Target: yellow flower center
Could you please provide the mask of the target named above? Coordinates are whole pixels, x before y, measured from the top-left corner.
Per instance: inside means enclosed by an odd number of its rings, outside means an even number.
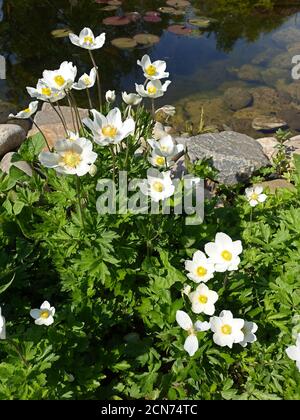
[[[200,266],[197,268],[197,275],[201,277],[205,276],[207,273],[207,271],[204,267]]]
[[[164,186],[161,182],[157,181],[155,182],[154,182],[153,186],[153,190],[160,193],[163,192],[164,188]]]
[[[251,200],[253,200],[257,201],[258,199],[258,194],[257,193],[253,193],[250,197]]]
[[[148,86],[147,90],[150,95],[154,95],[157,91],[157,88],[155,86],[151,85],[149,86]]]
[[[90,36],[85,36],[84,39],[84,43],[92,44],[94,41],[92,37]]]
[[[42,312],[41,310],[40,317],[40,318],[47,319],[50,315],[48,311],[47,310],[43,310]]]
[[[208,300],[207,296],[203,295],[199,295],[198,299],[201,304],[206,304]]]
[[[227,250],[224,250],[221,254],[222,258],[227,261],[231,261],[232,259],[232,253]]]
[[[80,154],[74,151],[70,150],[70,151],[65,152],[61,160],[63,164],[71,168],[74,168],[78,166],[81,161],[81,157]]]
[[[232,329],[230,325],[226,324],[222,326],[221,329],[222,333],[225,335],[230,335],[232,333]]]
[[[165,164],[165,158],[163,157],[156,157],[156,164],[159,165],[160,165],[160,166]]]
[[[116,136],[117,132],[117,128],[114,127],[110,125],[108,125],[104,127],[103,126],[102,131],[103,135],[107,137],[111,137],[111,138]]]
[[[62,86],[65,84],[65,79],[60,75],[58,75],[54,77],[54,80],[57,85],[61,87]]]
[[[50,96],[51,94],[51,89],[46,87],[41,89],[41,93],[46,96]]]
[[[89,86],[91,84],[91,80],[89,76],[85,76],[83,79],[84,84],[87,86]]]
[[[152,65],[151,65],[147,67],[145,71],[147,75],[152,76],[154,76],[156,72],[156,67]]]
[[[28,113],[32,112],[31,111],[30,108],[26,108],[26,110],[25,108],[23,112]]]

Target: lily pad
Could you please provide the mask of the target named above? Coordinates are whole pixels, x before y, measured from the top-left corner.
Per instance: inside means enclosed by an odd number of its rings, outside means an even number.
[[[52,36],[56,38],[60,38],[67,37],[72,31],[68,28],[63,28],[61,29],[56,29],[51,32]]]
[[[118,6],[122,5],[122,1],[118,0],[109,0],[107,3],[110,5]]]
[[[146,15],[143,17],[144,21],[154,23],[161,22],[161,20],[162,20],[160,16],[156,15]]]
[[[172,7],[160,7],[158,10],[159,12],[172,15],[183,15],[186,13],[182,10],[178,10]]]
[[[118,9],[118,6],[110,5],[108,5],[103,7],[99,10],[104,11],[114,11]]]
[[[167,30],[170,32],[179,35],[189,35],[193,32],[192,29],[188,28],[183,25],[172,25],[167,28]]]
[[[129,49],[133,48],[137,46],[137,41],[135,40],[136,39],[123,37],[124,38],[116,38],[111,41],[111,44],[116,47],[120,49]]]
[[[201,29],[205,29],[207,28],[213,23],[211,19],[210,18],[202,17],[197,17],[199,18],[195,18],[191,19],[188,21],[190,25],[196,26]]]
[[[189,1],[185,0],[167,0],[166,4],[173,7],[178,8],[190,6],[192,4]]]
[[[104,25],[119,26],[121,26],[129,24],[131,21],[128,17],[124,16],[111,16],[113,17],[109,17],[102,20],[104,21],[102,21]]]
[[[130,19],[131,22],[136,22],[140,20],[141,18],[141,14],[138,12],[128,12],[124,15],[129,19]]]
[[[145,33],[141,33],[134,36],[133,38],[138,44],[145,45],[153,45],[159,42],[160,41],[160,37],[157,36],[157,35]]]
[[[156,16],[160,16],[160,13],[156,11],[148,11],[144,14],[148,16],[154,16],[152,15]]]

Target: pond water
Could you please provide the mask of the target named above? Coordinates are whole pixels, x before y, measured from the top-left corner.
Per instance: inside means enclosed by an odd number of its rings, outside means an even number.
[[[95,33],[107,32],[107,44],[95,54],[99,64],[105,89],[134,91],[134,82],[144,80],[141,72],[135,62],[147,52],[153,59],[166,59],[172,83],[161,103],[177,105],[177,114],[173,121],[178,130],[184,131],[189,120],[189,126],[197,127],[203,107],[205,123],[220,128],[224,126],[255,135],[250,122],[257,116],[267,116],[288,119],[291,129],[300,130],[300,83],[291,79],[292,57],[300,53],[300,21],[298,17],[300,2],[263,0],[179,0],[179,4],[171,10],[173,0],[40,0],[0,0],[0,54],[6,58],[7,68],[6,80],[0,80],[0,113],[6,102],[20,106],[29,102],[25,87],[35,85],[44,68],[54,69],[64,60],[74,61],[81,73],[90,69],[89,55],[72,45],[60,30],[70,30],[77,33],[85,26],[91,27]],[[132,38],[141,33],[156,35],[155,43],[146,45],[140,44],[128,49],[115,47],[111,42],[120,37]],[[129,12],[138,12],[130,15],[131,21],[126,18],[119,21],[126,24],[118,26],[105,24],[107,17],[122,16]],[[250,93],[253,99],[246,108],[234,103]],[[228,89],[233,87],[240,88],[240,93]],[[85,106],[85,96],[78,98]]]

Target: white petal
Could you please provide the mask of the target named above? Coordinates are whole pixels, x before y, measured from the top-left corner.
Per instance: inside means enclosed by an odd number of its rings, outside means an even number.
[[[197,331],[201,331],[201,332],[210,330],[210,323],[206,321],[205,322],[197,321],[194,325],[195,330]]]
[[[298,361],[300,362],[300,349],[297,347],[295,346],[291,346],[286,349],[286,353],[291,360]]]
[[[195,354],[198,349],[199,345],[197,337],[194,335],[189,335],[185,341],[184,346],[184,348],[188,353],[191,357]]]
[[[40,308],[43,309],[49,309],[49,311],[51,306],[50,303],[48,301],[44,301],[41,306]]]
[[[32,309],[30,312],[30,316],[35,319],[38,319],[40,315],[41,312],[40,309]]]
[[[184,329],[184,330],[188,330],[192,328],[193,326],[192,320],[186,312],[179,310],[176,313],[176,320],[180,327]]]

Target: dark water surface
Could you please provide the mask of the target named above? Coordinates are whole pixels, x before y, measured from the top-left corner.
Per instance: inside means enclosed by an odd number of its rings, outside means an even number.
[[[29,102],[25,86],[34,86],[44,69],[56,69],[63,60],[73,61],[78,67],[79,74],[91,68],[87,52],[71,45],[67,37],[56,38],[52,34],[53,30],[67,28],[77,33],[85,26],[91,27],[96,34],[106,31],[107,41],[104,47],[95,54],[100,68],[105,89],[134,91],[134,82],[143,80],[140,69],[135,63],[145,52],[155,59],[159,58],[167,61],[172,83],[162,102],[178,105],[178,126],[184,125],[187,118],[196,123],[203,105],[209,124],[238,124],[242,126],[245,119],[262,114],[279,115],[279,109],[284,105],[296,110],[300,103],[300,92],[291,76],[291,57],[300,53],[300,21],[298,17],[300,1],[244,0],[191,0],[187,7],[176,9],[184,12],[180,15],[161,13],[161,22],[147,22],[142,19],[123,26],[105,26],[102,20],[108,17],[134,11],[143,16],[148,11],[156,11],[160,7],[168,6],[165,0],[123,0],[116,10],[108,11],[100,10],[108,4],[91,0],[0,0],[0,52],[7,60],[7,80],[0,80],[0,103],[9,102],[20,106]],[[229,87],[238,87],[251,90],[257,100],[253,106],[235,116],[221,103],[224,93]],[[119,37],[131,37],[140,33],[149,33],[159,36],[160,41],[154,45],[140,46],[130,49],[120,49],[113,46],[110,41]],[[189,19],[204,16],[211,19],[211,25],[203,30],[188,23]],[[188,35],[178,35],[167,30],[173,24],[182,24],[193,31]],[[280,103],[282,91],[291,98]],[[85,97],[79,93],[80,100],[84,105]],[[268,95],[273,97],[266,101]]]

